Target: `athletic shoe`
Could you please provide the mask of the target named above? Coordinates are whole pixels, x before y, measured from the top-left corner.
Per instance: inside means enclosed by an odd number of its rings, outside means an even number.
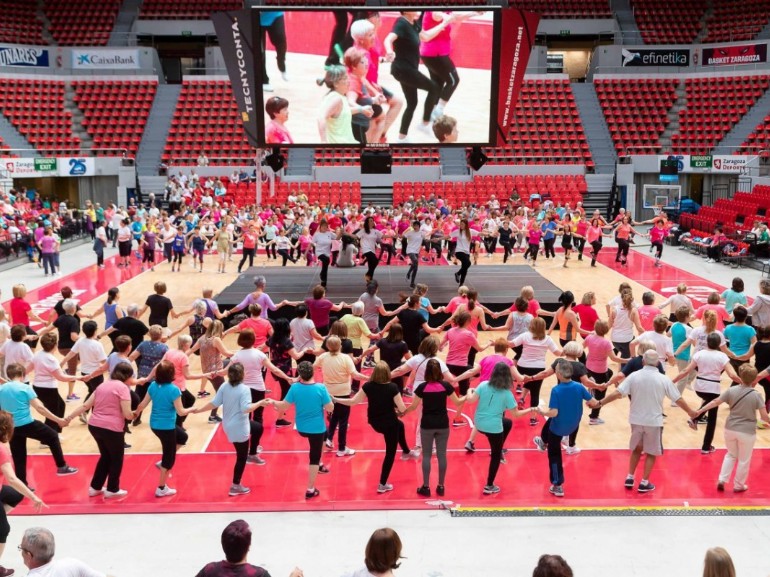
[[[471,453],[475,452],[475,445],[471,440],[467,441],[464,447],[467,452]]]
[[[402,452],[401,459],[405,461],[406,461],[412,458],[416,459],[420,457],[420,451],[416,449],[412,449],[411,451],[407,452],[406,453]]]
[[[545,452],[547,449],[547,447],[543,440],[540,436],[536,436],[532,439],[535,445],[540,452]]]
[[[516,392],[517,394],[521,394],[523,391],[523,389],[521,385],[516,385]]]
[[[319,474],[328,474],[330,471],[330,469],[324,465],[322,463],[319,467]]]
[[[486,485],[483,489],[483,494],[487,495],[491,494],[495,494],[500,492],[500,487],[493,484],[491,485]]]
[[[264,449],[263,449],[262,445],[258,445],[257,448],[257,452],[258,454],[263,452]]]
[[[442,485],[437,485],[436,488],[436,494],[439,496],[444,496],[445,494],[445,487]]]
[[[246,487],[241,484],[232,484],[227,495],[231,496],[235,496],[244,495],[250,493],[250,488]]]
[[[455,273],[454,274],[455,282],[459,284],[460,282],[460,274],[461,273],[457,272]]]
[[[257,455],[248,455],[246,461],[249,464],[261,465],[265,465],[266,463],[267,462]]]
[[[714,446],[711,446],[706,449],[702,449],[701,451],[701,455],[707,455],[715,452],[715,450],[716,450]]]
[[[128,493],[128,491],[126,490],[119,489],[118,491],[114,492],[113,492],[106,490],[104,492],[104,497],[107,498],[120,498],[125,497]]]
[[[103,489],[94,489],[90,486],[88,489],[88,496],[91,497],[95,497],[104,493],[106,491]]]
[[[281,76],[282,78],[285,82],[289,82],[290,80],[289,76],[288,76],[287,72],[283,71],[285,72],[281,72]]]
[[[65,476],[72,475],[78,473],[78,469],[74,467],[69,466],[65,466],[57,468],[57,475],[60,476]]]
[[[380,494],[388,492],[393,490],[393,485],[391,484],[385,483],[387,484],[379,484],[378,486],[377,493],[381,493]]]
[[[566,449],[566,453],[569,455],[575,455],[581,452],[580,448],[576,446],[567,446]]]
[[[634,483],[634,477],[632,476],[627,476],[624,482],[624,487],[627,489],[633,489]]]
[[[197,398],[204,398],[211,395],[210,394],[210,393],[206,391],[201,391],[197,393]]]
[[[408,389],[404,389],[404,392],[402,393],[402,397],[413,397],[414,395],[412,390]]]
[[[320,495],[320,491],[316,488],[315,488],[311,490],[307,490],[305,493],[305,498],[307,499],[311,499],[316,497]]]
[[[605,421],[603,419],[599,418],[591,418],[589,421],[589,425],[600,425],[605,424]]]
[[[327,450],[333,450],[333,443],[330,439],[326,439],[324,442],[325,446]]]
[[[274,90],[273,86],[271,84],[267,83],[268,84],[263,84],[263,92],[273,92]]]
[[[132,422],[132,426],[134,426],[135,427],[140,425],[141,423],[142,422],[140,417],[135,419]]]
[[[162,488],[156,488],[155,495],[158,498],[166,497],[175,495],[177,492],[175,489],[171,488],[166,485]]]
[[[79,415],[79,419],[82,423],[87,425],[88,424],[88,420],[86,415],[87,414],[83,413]]]
[[[538,424],[538,419],[534,417],[533,417],[531,418],[530,419],[530,426],[537,426]]]
[[[759,420],[757,422],[757,427],[755,428],[762,430],[770,428],[770,425],[763,421]]]
[[[548,491],[556,497],[564,497],[564,491],[562,486],[560,485],[551,485]]]
[[[646,482],[640,482],[640,483],[637,488],[638,492],[643,493],[651,492],[655,490],[655,485],[648,481]]]
[[[507,464],[507,460],[505,459],[506,458],[501,456],[500,460],[500,464]]]
[[[431,496],[431,492],[429,487],[427,486],[422,486],[418,488],[417,489],[417,494],[425,497],[429,497]]]
[[[745,492],[747,491],[749,487],[745,485],[741,485],[743,486],[735,486],[734,488],[734,492],[736,493]]]
[[[336,454],[338,458],[339,457],[351,456],[355,455],[355,450],[349,447],[347,447],[343,450],[338,450]]]
[[[280,428],[289,427],[293,424],[289,421],[285,419],[279,419],[277,420],[276,421],[276,427]]]
[[[69,394],[66,398],[67,403],[68,402],[80,400],[80,397],[74,394],[70,395]]]
[[[458,419],[454,419],[452,422],[452,426],[457,427],[462,427],[467,425],[467,421],[465,419],[459,418]]]
[[[216,415],[212,415],[208,417],[208,423],[213,424],[214,424],[222,422],[222,418],[220,416]]]
[[[725,484],[724,483],[720,481],[717,485],[717,491],[723,492],[725,488]]]

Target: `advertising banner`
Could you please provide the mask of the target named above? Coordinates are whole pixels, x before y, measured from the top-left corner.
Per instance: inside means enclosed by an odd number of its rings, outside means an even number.
[[[72,49],[72,69],[110,69],[115,70],[140,69],[139,49],[105,49],[96,48],[92,49]]]
[[[58,161],[58,176],[68,177],[89,176],[95,175],[95,159],[91,157],[61,157],[57,159]]]
[[[514,114],[515,106],[521,87],[540,19],[539,15],[517,9],[509,8],[501,11],[501,44],[499,68],[497,136],[497,146],[506,145],[508,129]]]
[[[728,155],[713,155],[713,163],[712,172],[725,173],[723,172],[735,173],[739,173],[746,169],[748,162],[748,156]]]
[[[58,176],[57,171],[57,158],[10,158],[2,160],[2,166],[7,172],[9,178],[22,178],[53,177]]]
[[[756,44],[736,45],[702,49],[702,66],[737,65],[759,63],[767,62],[767,44]]]
[[[260,43],[255,37],[255,10],[241,10],[239,11],[217,12],[212,14],[212,19],[240,114],[245,134],[250,145],[254,148],[258,148],[258,120],[262,122],[262,110],[255,110],[256,96],[256,63],[262,58]]]
[[[43,48],[0,45],[0,66],[31,67],[49,67],[49,51]]]
[[[622,67],[686,67],[690,65],[690,49],[664,49],[622,49]]]

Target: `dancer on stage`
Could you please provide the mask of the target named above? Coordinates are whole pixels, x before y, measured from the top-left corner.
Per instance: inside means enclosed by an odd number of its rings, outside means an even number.
[[[468,271],[471,265],[470,255],[471,249],[471,235],[468,220],[464,218],[459,221],[459,227],[451,233],[451,238],[456,242],[455,255],[457,259],[461,262],[461,269],[454,274],[455,282],[460,285],[464,285]]]
[[[423,236],[420,230],[420,222],[416,219],[412,224],[412,228],[405,231],[402,237],[402,241],[406,246],[406,254],[410,261],[410,265],[408,269],[406,277],[410,284],[410,288],[414,289],[416,276],[419,264],[419,258],[423,240]]]
[[[339,235],[329,230],[329,225],[327,219],[322,219],[318,225],[318,230],[312,235],[312,243],[315,249],[316,258],[321,262],[320,285],[325,288],[327,286],[328,270],[332,254],[332,243],[338,239]]]
[[[377,255],[377,245],[380,241],[382,237],[382,233],[376,229],[374,219],[368,215],[364,221],[363,228],[358,230],[356,234],[360,241],[361,251],[362,255],[366,260],[368,268],[364,278],[366,283],[371,282],[374,277],[374,273],[379,263]]]

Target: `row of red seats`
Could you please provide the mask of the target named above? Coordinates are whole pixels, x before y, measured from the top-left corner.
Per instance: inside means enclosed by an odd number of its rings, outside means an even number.
[[[770,115],[766,115],[760,124],[758,124],[743,144],[741,149],[736,152],[739,154],[760,154],[766,158],[770,147]]]
[[[720,225],[727,234],[731,234],[739,230],[751,230],[756,222],[763,222],[767,220],[766,215],[770,214],[770,186],[764,185],[756,185],[750,193],[744,192],[737,192],[732,199],[720,199],[712,206],[702,206],[697,214],[689,214],[685,213],[680,216],[680,223],[687,228],[699,228],[712,233],[716,226]]]
[[[143,0],[139,15],[140,19],[161,19],[204,20],[209,19],[212,12],[238,10],[243,8],[243,0]]]
[[[650,44],[689,44],[693,42],[701,29],[701,21],[708,7],[708,0],[679,0],[675,3],[668,0],[631,0],[631,5],[634,11],[637,26],[645,43]]]
[[[0,27],[0,42],[18,44],[47,44],[42,35],[43,23],[37,19],[37,0],[11,0],[1,2],[2,12],[2,23]]]
[[[705,25],[708,32],[703,43],[751,40],[770,22],[770,4],[765,0],[713,0],[713,12],[707,19]]]

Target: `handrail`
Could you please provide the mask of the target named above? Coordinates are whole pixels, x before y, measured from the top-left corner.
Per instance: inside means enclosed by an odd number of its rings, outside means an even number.
[[[0,156],[7,152],[30,152],[40,154],[44,151],[49,153],[52,152],[65,152],[64,156],[70,156],[74,155],[70,151],[75,150],[71,148],[12,148],[0,150]],[[120,153],[115,155],[127,159],[135,160],[135,156],[129,156],[127,148],[108,148],[95,147],[91,148],[79,148],[80,153],[87,151],[95,152],[106,151],[116,151]]]

